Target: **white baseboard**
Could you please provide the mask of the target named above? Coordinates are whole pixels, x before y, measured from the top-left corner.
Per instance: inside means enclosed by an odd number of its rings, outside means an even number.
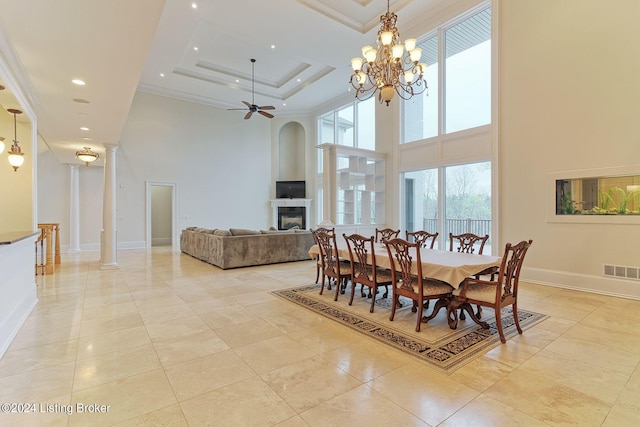
[[[626,298],[640,300],[640,282],[636,280],[621,279],[602,276],[589,275],[559,271],[535,268],[527,268],[523,266],[520,278],[523,281],[556,287],[599,294]]]

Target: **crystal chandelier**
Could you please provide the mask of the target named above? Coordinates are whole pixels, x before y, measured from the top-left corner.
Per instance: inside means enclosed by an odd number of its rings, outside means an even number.
[[[389,11],[389,0],[387,0],[387,13],[380,17],[380,27],[377,38],[377,49],[371,46],[363,46],[362,51],[363,59],[358,57],[351,60],[351,65],[354,71],[349,82],[356,91],[356,98],[360,100],[368,99],[378,91],[378,99],[380,103],[385,102],[387,106],[396,92],[402,99],[409,99],[414,95],[422,94],[427,88],[427,84],[423,77],[427,64],[419,62],[423,50],[416,46],[416,39],[406,39],[403,46],[400,42],[400,35],[396,26],[397,15]]]

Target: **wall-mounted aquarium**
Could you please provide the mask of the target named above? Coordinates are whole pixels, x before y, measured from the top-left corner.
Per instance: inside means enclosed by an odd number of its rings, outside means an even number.
[[[547,218],[548,222],[580,223],[640,224],[640,165],[633,166],[569,171],[552,173],[548,175],[548,202]]]
[[[562,179],[555,179],[556,194],[555,211],[556,215],[640,215],[640,175],[630,175],[626,176],[603,176],[584,178]]]

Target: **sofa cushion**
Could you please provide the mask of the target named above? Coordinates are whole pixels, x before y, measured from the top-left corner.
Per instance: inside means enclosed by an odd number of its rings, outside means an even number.
[[[260,234],[260,232],[256,230],[245,229],[231,228],[229,230],[232,236],[241,236],[252,235],[256,235]]]

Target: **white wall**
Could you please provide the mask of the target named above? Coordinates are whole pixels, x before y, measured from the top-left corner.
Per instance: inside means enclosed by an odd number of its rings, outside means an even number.
[[[145,242],[145,181],[176,182],[177,194],[177,230],[190,226],[224,228],[234,227],[249,228],[267,228],[270,223],[269,205],[271,182],[264,177],[271,177],[271,126],[269,120],[260,116],[245,121],[241,113],[139,92],[134,99],[117,153],[117,223],[119,243],[128,242],[132,245]]]
[[[635,0],[620,0],[615,2],[572,0],[504,1],[500,2],[499,92],[500,124],[500,186],[502,206],[500,228],[503,242],[532,238],[534,242],[525,262],[525,277],[543,282],[610,293],[640,297],[640,281],[602,278],[603,263],[640,267],[638,251],[633,249],[640,238],[640,227],[636,224],[569,224],[547,222],[547,199],[550,188],[549,173],[581,169],[630,167],[640,174],[640,110],[639,47],[630,40],[640,40],[640,27],[637,23],[640,12],[640,4]]]
[[[64,252],[69,249],[70,239],[70,165],[59,163],[52,151],[44,146],[44,151],[40,152],[38,156],[38,223],[60,223],[60,235],[61,251]],[[103,175],[103,167],[91,166],[79,166],[78,170],[79,184],[79,215],[80,221],[79,232],[80,248],[84,251],[98,251],[100,246],[100,231],[102,227]]]

